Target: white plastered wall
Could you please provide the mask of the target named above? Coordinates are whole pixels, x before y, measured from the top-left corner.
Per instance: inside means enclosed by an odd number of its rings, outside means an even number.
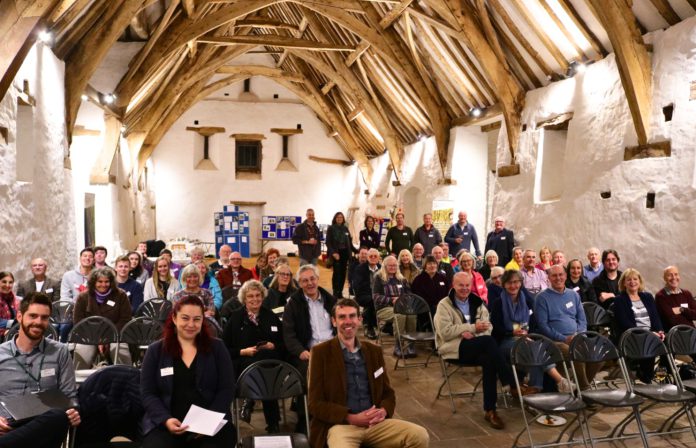
[[[328,137],[324,127],[311,110],[287,89],[266,78],[252,77],[251,90],[257,97],[257,101],[239,101],[242,83],[233,85],[211,94],[209,98],[194,105],[172,126],[155,150],[152,159],[157,174],[155,185],[157,196],[157,237],[165,241],[182,237],[210,242],[214,241],[213,213],[219,211],[231,201],[266,202],[259,212],[265,215],[296,215],[304,217],[307,208],[314,208],[318,223],[329,223],[336,211],[346,211],[354,196],[363,189],[357,167],[322,163],[310,160],[309,155],[345,160],[349,160],[336,141]],[[262,180],[244,180],[235,178],[235,140],[229,136],[237,133],[265,135],[262,145]],[[185,128],[199,126],[224,127],[226,132],[213,135],[209,140],[210,156],[218,170],[195,170],[195,152],[202,147],[203,137]],[[271,128],[296,128],[300,123],[304,133],[289,137],[290,158],[298,171],[276,170],[282,156],[282,136],[271,132]],[[276,247],[283,253],[296,250],[296,246],[286,242],[270,242],[267,247]],[[260,245],[258,240],[252,240],[251,253],[258,252]]]
[[[615,248],[621,256],[621,268],[634,267],[644,274],[649,289],[655,292],[662,286],[661,270],[670,263],[680,266],[685,287],[696,285],[693,273],[696,269],[696,234],[693,227],[693,218],[696,214],[694,142],[696,138],[696,101],[689,101],[689,86],[696,78],[696,18],[692,17],[666,30],[652,33],[646,38],[655,46],[652,54],[653,82],[651,125],[651,141],[671,140],[672,157],[623,161],[624,148],[638,143],[613,54],[587,68],[585,73],[528,93],[521,121],[529,126],[521,135],[517,159],[521,170],[520,175],[496,179],[492,214],[507,216],[507,223],[524,246],[538,250],[543,245],[564,249],[567,258],[580,257],[584,262],[587,247]],[[534,197],[537,153],[542,131],[534,129],[534,123],[568,111],[574,113],[568,129],[564,163],[559,167],[562,191],[557,201],[538,203]],[[498,160],[508,162],[505,134],[502,129],[498,137]],[[666,123],[661,108],[674,103],[673,119]],[[649,191],[656,194],[655,209],[646,209],[646,195]],[[602,199],[599,193],[611,191],[611,199]]]
[[[75,225],[72,208],[71,171],[64,168],[64,158],[67,152],[65,128],[64,85],[64,63],[56,58],[48,47],[38,43],[31,49],[8,92],[0,102],[0,126],[8,128],[8,142],[0,137],[0,269],[14,272],[16,281],[24,280],[30,273],[29,264],[32,257],[45,257],[49,263],[49,275],[59,279],[64,270],[72,267],[76,258],[74,239]],[[24,88],[25,82],[36,101],[29,115],[32,119],[34,163],[28,167],[30,181],[17,181],[16,173],[17,151],[23,148],[17,148],[17,122],[18,96]]]

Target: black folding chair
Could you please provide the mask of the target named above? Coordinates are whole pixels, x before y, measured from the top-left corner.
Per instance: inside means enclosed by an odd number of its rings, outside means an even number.
[[[526,412],[527,408],[538,411],[544,414],[561,413],[576,413],[576,419],[569,420],[561,433],[561,437],[577,420],[582,433],[582,440],[574,440],[569,438],[567,442],[560,442],[560,438],[554,443],[544,443],[543,446],[552,446],[582,443],[586,448],[588,439],[594,448],[589,426],[584,412],[586,405],[582,399],[574,396],[572,391],[567,392],[557,392],[541,393],[525,396],[520,393],[519,398],[525,427],[521,429],[514,441],[513,446],[518,447],[517,442],[526,429],[530,442],[530,446],[535,446]],[[515,343],[511,351],[511,361],[517,390],[521,391],[517,369],[518,366],[527,371],[531,368],[543,368],[549,365],[563,366],[565,377],[569,379],[569,373],[567,365],[560,350],[550,339],[538,334],[531,334],[520,338]]]
[[[579,384],[574,362],[589,363],[595,363],[619,360],[618,350],[608,338],[596,332],[589,331],[575,335],[569,347],[569,354],[575,383]],[[600,390],[578,391],[579,397],[588,404],[612,408],[631,407],[640,434],[619,437],[622,439],[640,436],[644,447],[648,447],[647,437],[640,416],[640,405],[644,404],[644,399],[627,389],[604,389]],[[620,369],[626,384],[630,381],[626,370]],[[595,438],[596,441],[616,440],[612,437]],[[588,419],[597,413],[599,409],[591,412]]]
[[[223,329],[219,323],[214,318],[210,316],[206,316],[206,320],[208,321],[209,326],[212,330],[213,336],[217,338],[221,338],[223,333]]]
[[[165,322],[171,312],[173,306],[170,301],[162,299],[150,299],[142,303],[135,312],[135,317],[145,317],[158,320],[163,323]]]
[[[237,381],[235,400],[233,404],[234,410],[235,423],[238,433],[238,447],[254,447],[254,436],[249,436],[242,439],[239,422],[241,421],[240,417],[241,407],[238,402],[245,399],[268,401],[297,397],[301,396],[304,408],[304,415],[308,415],[307,402],[304,381],[299,371],[289,364],[279,360],[261,360],[250,365],[242,372]],[[308,437],[300,433],[268,435],[263,437],[291,436],[293,447],[309,447]],[[309,428],[308,419],[306,419],[306,430],[309,435]]]
[[[113,322],[106,318],[99,316],[91,316],[82,320],[73,326],[68,336],[68,344],[79,344],[97,346],[101,345],[118,344],[119,338],[119,333]],[[90,369],[82,371],[76,369],[76,377],[82,378],[85,374],[94,372]],[[116,351],[115,359],[112,361],[115,365],[118,360],[118,351]]]
[[[19,322],[14,322],[12,326],[7,330],[4,336],[4,341],[6,342],[10,340],[19,333]],[[53,326],[49,325],[46,329],[44,333],[44,337],[58,341],[59,338],[57,332]]]
[[[666,426],[672,421],[672,417],[666,420],[657,432],[648,432],[648,435],[664,435],[676,432],[682,432],[690,429],[696,440],[696,420],[691,409],[692,404],[696,398],[696,394],[684,389],[672,362],[668,362],[672,375],[676,379],[675,384],[636,384],[629,382],[627,387],[638,395],[653,401],[641,410],[641,413],[660,403],[681,405],[677,412],[685,413],[689,422],[689,428],[684,428],[672,431],[666,431]],[[631,328],[622,335],[620,341],[620,349],[622,367],[627,373],[626,360],[640,360],[653,359],[659,356],[667,355],[667,350],[660,338],[647,328]],[[612,433],[621,435],[628,423],[633,419],[631,415],[617,425]]]
[[[607,311],[596,303],[588,302],[582,303],[587,322],[587,328],[598,333],[603,329],[609,327],[611,323],[611,317]]]
[[[51,319],[52,323],[57,324],[67,324],[73,322],[73,315],[74,303],[70,301],[59,300],[52,303],[52,310]]]
[[[693,358],[696,351],[696,329],[690,326],[684,325],[677,325],[668,332],[666,339],[666,343],[668,350],[668,359],[672,368],[675,373],[675,379],[681,387],[690,392],[696,394],[696,379],[691,379],[683,380],[676,364],[675,356],[689,356]],[[677,420],[685,413],[685,409],[680,409],[667,419],[661,429],[665,428],[670,432]]]
[[[232,312],[243,307],[242,303],[234,296],[223,303],[219,313],[221,320],[223,326],[226,326],[226,322],[227,322]]]
[[[121,330],[118,344],[124,343],[130,345],[133,364],[136,367],[140,365],[141,352],[147,348],[152,343],[160,339],[163,331],[163,326],[158,320],[146,317],[139,317],[128,322]]]
[[[396,343],[400,349],[401,356],[396,358],[394,369],[402,368],[406,369],[407,381],[409,377],[408,369],[415,367],[427,367],[430,359],[434,352],[435,332],[399,332],[398,325],[394,324],[394,335]],[[427,313],[431,328],[434,328],[429,306],[425,300],[416,294],[409,293],[401,296],[394,304],[394,313],[409,316],[416,316]],[[408,363],[406,360],[405,349],[408,344],[425,343],[430,345],[430,351],[425,361]]]

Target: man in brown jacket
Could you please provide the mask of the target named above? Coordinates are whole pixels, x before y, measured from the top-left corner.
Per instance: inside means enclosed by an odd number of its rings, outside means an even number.
[[[428,447],[429,439],[426,429],[416,424],[392,418],[395,407],[395,394],[389,383],[381,348],[368,342],[359,342],[356,333],[361,321],[358,304],[352,299],[340,299],[332,311],[332,322],[337,330],[337,337],[314,346],[311,353],[309,375],[309,410],[312,417],[310,429],[310,445],[314,448],[332,447],[349,448],[358,448],[363,445],[377,448],[391,446],[414,448]]]

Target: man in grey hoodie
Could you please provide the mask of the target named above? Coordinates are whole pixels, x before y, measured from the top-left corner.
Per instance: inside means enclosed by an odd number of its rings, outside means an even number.
[[[66,272],[62,277],[60,299],[64,301],[69,301],[74,302],[79,294],[87,289],[87,283],[89,275],[93,269],[94,261],[94,252],[92,248],[86,247],[80,253],[79,266],[74,270]]]

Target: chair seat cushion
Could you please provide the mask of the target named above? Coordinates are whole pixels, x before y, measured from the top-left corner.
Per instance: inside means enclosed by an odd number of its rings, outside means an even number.
[[[524,397],[524,402],[529,406],[536,409],[547,412],[574,412],[585,408],[586,407],[583,401],[566,393],[542,393],[538,394],[530,395]]]
[[[651,385],[635,385],[634,388],[635,393],[641,396],[660,402],[679,402],[690,401],[696,399],[696,395],[693,393],[686,390],[681,391],[674,385],[669,384],[663,385],[649,384]]]
[[[636,406],[643,403],[644,399],[624,389],[612,390],[602,389],[604,390],[590,390],[582,392],[582,396],[585,401],[602,405],[608,407],[619,407]]]

